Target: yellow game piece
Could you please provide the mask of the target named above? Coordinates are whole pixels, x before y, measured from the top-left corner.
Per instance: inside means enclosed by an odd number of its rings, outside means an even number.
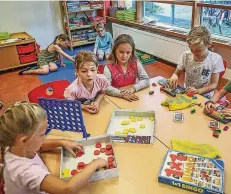
[[[62,172],[63,178],[71,177],[70,176],[70,170],[68,169],[64,169]]]
[[[142,121],[143,119],[143,117],[137,117],[138,122],[139,121]]]
[[[136,129],[134,128],[129,128],[129,132],[134,133],[136,132]]]
[[[128,117],[131,119],[131,120],[135,118],[132,114],[131,116]]]
[[[123,134],[128,134],[129,132],[129,130],[128,129],[124,129],[123,132]]]
[[[115,134],[118,135],[122,135],[122,133],[120,131],[116,131]]]
[[[154,121],[155,119],[155,117],[149,117],[149,120]]]
[[[136,122],[136,118],[135,117],[131,119],[132,122]]]
[[[125,120],[121,122],[121,125],[129,125],[130,123],[130,121],[126,120]]]
[[[141,124],[140,127],[141,129],[145,128],[145,124]]]

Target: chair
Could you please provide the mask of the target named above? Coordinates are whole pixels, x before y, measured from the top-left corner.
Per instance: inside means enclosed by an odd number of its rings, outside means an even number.
[[[64,99],[65,99],[63,93],[64,95],[64,92],[65,88],[69,86],[70,84],[68,80],[57,80],[59,81],[55,81],[44,84],[34,89],[28,93],[28,98],[31,103],[38,103],[38,98],[40,97],[47,98]]]
[[[99,65],[98,68],[97,73],[99,74],[103,74],[104,72],[104,65]]]

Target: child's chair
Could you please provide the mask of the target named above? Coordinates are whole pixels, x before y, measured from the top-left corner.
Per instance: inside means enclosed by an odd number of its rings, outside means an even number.
[[[28,93],[28,98],[31,103],[38,103],[38,98],[40,97],[47,98],[64,99],[64,92],[65,88],[69,86],[70,84],[68,80],[57,80],[59,81],[55,81],[44,84],[34,89]]]

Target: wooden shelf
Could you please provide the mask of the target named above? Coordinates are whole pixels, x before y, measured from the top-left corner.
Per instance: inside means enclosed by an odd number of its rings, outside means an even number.
[[[82,29],[85,29],[93,27],[92,25],[83,25],[83,26],[72,28],[68,27],[70,28],[70,32],[71,31]]]
[[[80,44],[73,43],[73,47],[81,46],[85,45],[94,44],[95,42],[96,41],[91,41],[86,43]]]
[[[92,11],[96,10],[105,9],[103,7],[101,8],[87,9],[83,10],[79,10],[68,12],[70,11],[67,12],[68,14],[73,13],[75,13],[87,11]]]
[[[23,67],[28,66],[33,64],[37,64],[38,61],[33,61],[33,62],[22,64],[13,66],[13,67],[4,68],[0,69],[0,72],[2,72],[12,69],[16,69],[20,67]]]

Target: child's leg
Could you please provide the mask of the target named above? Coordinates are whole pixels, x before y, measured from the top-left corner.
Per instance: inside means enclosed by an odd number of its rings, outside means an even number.
[[[105,52],[106,61],[107,60],[111,59],[110,58],[110,57],[112,50],[111,49],[107,49]]]
[[[44,66],[41,66],[37,69],[26,69],[19,72],[19,75],[22,75],[35,74],[45,75],[49,73],[49,65],[42,65]]]
[[[57,71],[58,67],[56,64],[57,63],[51,62],[49,64],[49,71],[52,72]]]
[[[104,51],[99,49],[98,49],[97,53],[98,57],[99,60],[103,60],[104,55]]]

